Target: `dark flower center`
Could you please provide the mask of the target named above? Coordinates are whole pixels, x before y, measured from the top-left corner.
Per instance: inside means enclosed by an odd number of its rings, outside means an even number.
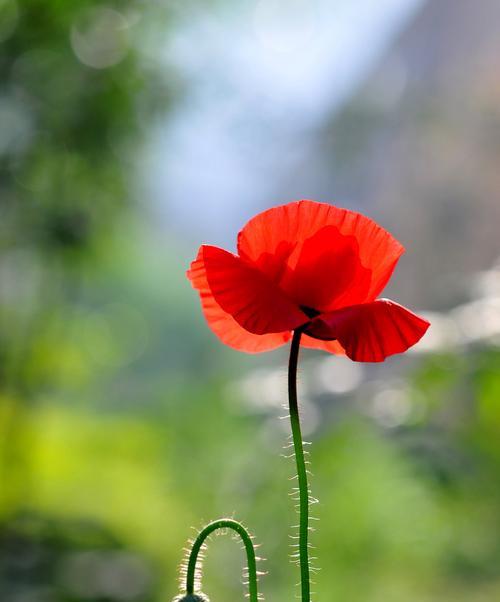
[[[317,317],[321,312],[313,308],[303,305],[298,306],[300,307],[301,311],[305,314],[311,319]]]

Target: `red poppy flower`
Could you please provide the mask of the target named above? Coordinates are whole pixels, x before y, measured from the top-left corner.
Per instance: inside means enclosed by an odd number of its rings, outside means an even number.
[[[262,352],[281,346],[289,340],[294,329],[302,328],[302,345],[348,356],[355,361],[378,362],[393,354],[404,352],[421,338],[430,324],[396,302],[377,298],[387,283],[404,248],[394,237],[370,219],[358,213],[323,203],[303,200],[267,210],[252,218],[238,234],[238,256],[215,246],[202,245],[187,274],[194,288],[199,291],[203,311],[210,327],[223,343],[241,351]]]

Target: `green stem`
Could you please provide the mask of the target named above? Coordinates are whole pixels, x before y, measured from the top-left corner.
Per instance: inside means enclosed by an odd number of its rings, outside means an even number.
[[[190,595],[194,594],[196,571],[197,562],[200,551],[207,537],[215,531],[219,529],[233,529],[241,538],[245,547],[247,558],[249,597],[250,602],[258,602],[257,577],[255,550],[252,541],[251,536],[242,524],[232,519],[220,519],[210,523],[204,527],[197,537],[191,549],[188,561],[186,584],[186,594]]]
[[[309,520],[309,490],[300,423],[297,396],[297,369],[302,329],[296,329],[293,335],[290,351],[288,377],[288,386],[290,419],[297,471],[299,491],[299,558],[301,577],[301,602],[310,602],[310,581],[308,552]]]

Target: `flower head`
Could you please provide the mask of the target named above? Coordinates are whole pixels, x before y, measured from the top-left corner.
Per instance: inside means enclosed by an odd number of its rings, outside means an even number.
[[[202,245],[187,274],[193,286],[199,292],[203,311],[209,325],[222,342],[240,351],[259,352],[270,350],[285,344],[297,328],[303,330],[302,345],[345,355],[356,361],[371,362],[382,361],[388,356],[405,351],[419,340],[427,330],[429,323],[395,302],[377,298],[387,283],[404,248],[393,236],[370,219],[358,213],[324,203],[302,200],[273,208],[258,214],[247,223],[238,235],[238,256],[215,246]]]

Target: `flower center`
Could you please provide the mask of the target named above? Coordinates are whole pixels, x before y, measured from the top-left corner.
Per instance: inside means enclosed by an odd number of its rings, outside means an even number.
[[[300,305],[299,307],[303,313],[304,313],[311,319],[316,317],[321,314],[321,312],[313,308],[304,305]]]

